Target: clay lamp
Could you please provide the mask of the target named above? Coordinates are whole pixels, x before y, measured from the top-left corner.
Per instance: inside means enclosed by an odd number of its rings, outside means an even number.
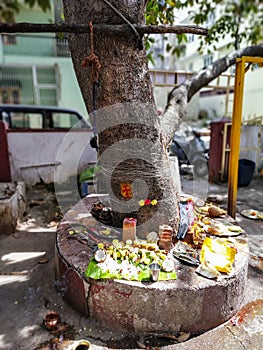
[[[45,327],[49,330],[53,330],[57,329],[57,328],[59,321],[59,315],[56,311],[52,311],[47,314],[46,315],[44,322]]]
[[[93,217],[97,219],[98,219],[100,214],[102,211],[104,207],[104,205],[100,202],[96,202],[98,203],[94,203],[92,206],[91,211],[90,211]]]

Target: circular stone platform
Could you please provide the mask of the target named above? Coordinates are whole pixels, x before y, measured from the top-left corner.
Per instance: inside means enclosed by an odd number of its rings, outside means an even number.
[[[223,276],[217,281],[207,279],[195,273],[195,267],[177,262],[177,279],[172,281],[144,282],[139,282],[120,280],[93,280],[85,276],[85,271],[93,254],[93,250],[83,236],[69,236],[68,231],[72,225],[83,225],[87,227],[92,227],[94,220],[89,213],[93,203],[103,198],[95,196],[88,196],[82,200],[70,210],[65,215],[57,230],[56,253],[56,276],[65,292],[64,296],[65,300],[81,313],[87,316],[100,321],[106,326],[116,329],[126,329],[136,333],[149,332],[153,333],[174,332],[178,331],[196,333],[202,332],[215,327],[231,318],[241,307],[246,286],[249,251],[247,239],[244,234],[237,237],[238,249],[232,276]]]

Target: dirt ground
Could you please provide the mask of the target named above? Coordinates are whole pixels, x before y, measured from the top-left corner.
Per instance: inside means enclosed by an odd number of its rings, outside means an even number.
[[[64,286],[56,281],[54,251],[57,225],[61,217],[60,209],[57,203],[53,189],[43,185],[39,185],[27,190],[27,209],[18,225],[16,232],[8,236],[0,235],[0,349],[8,350],[64,349],[67,344],[78,339],[87,339],[92,344],[92,348],[97,349],[109,348],[116,349],[133,349],[137,348],[160,349],[185,349],[189,350],[198,348],[202,346],[204,350],[209,349],[220,349],[214,345],[207,348],[205,346],[209,337],[209,333],[193,339],[188,342],[180,344],[166,335],[162,338],[156,339],[152,336],[140,338],[128,333],[114,330],[106,329],[101,325],[77,313],[63,300]],[[247,292],[244,303],[263,299],[262,276],[262,270],[250,266],[249,271]],[[57,311],[60,317],[59,328],[54,331],[47,330],[43,322],[47,314],[53,310]],[[229,333],[226,337],[232,337],[229,341],[230,347],[222,347],[231,350],[239,349],[240,344],[236,347],[232,344],[234,335]],[[245,347],[252,350],[262,348],[257,346],[260,342],[255,335],[253,347]],[[215,338],[212,332],[210,339]],[[189,344],[186,348],[183,344]]]
[[[0,317],[0,349],[8,350],[29,349],[35,350],[62,349],[73,340],[86,339],[97,349],[103,348],[126,349],[138,348],[137,340],[141,345],[145,340],[140,340],[127,332],[118,332],[113,329],[107,329],[98,323],[86,318],[75,311],[62,299],[65,291],[65,286],[56,280],[54,251],[57,226],[62,215],[53,190],[44,185],[38,185],[27,189],[27,204],[26,211],[18,224],[16,232],[10,236],[0,236],[0,254],[1,258],[0,265]],[[45,316],[52,311],[57,311],[60,317],[60,327],[54,331],[47,330],[44,324]],[[160,345],[174,344],[174,341],[165,339],[154,340],[150,337],[148,341]]]

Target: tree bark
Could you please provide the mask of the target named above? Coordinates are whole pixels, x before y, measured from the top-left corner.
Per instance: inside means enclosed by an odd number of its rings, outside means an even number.
[[[22,22],[18,23],[0,23],[0,33],[41,33],[45,32],[66,33],[76,33],[80,34],[89,33],[90,30],[86,23],[84,24],[61,24],[33,23]],[[189,25],[139,25],[133,24],[134,29],[138,32],[139,35],[150,34],[163,34],[168,33],[181,34],[185,33],[201,35],[207,35],[208,30],[199,26]],[[103,24],[94,24],[94,31],[96,34],[100,32],[105,32],[112,33],[112,35],[132,36],[132,31],[130,26],[126,24],[113,25]]]
[[[71,34],[70,39],[70,48],[77,78],[88,110],[99,135],[99,162],[102,166],[107,190],[110,194],[110,198],[116,226],[122,226],[123,217],[136,216],[138,224],[138,236],[143,237],[152,230],[157,231],[160,224],[171,224],[177,232],[179,220],[177,196],[174,190],[169,161],[160,128],[160,122],[156,111],[148,69],[145,48],[139,50],[135,36],[125,37],[104,32],[94,34],[94,52],[99,59],[101,66],[98,82],[92,81],[90,66],[84,69],[81,64],[84,58],[92,53],[91,36],[85,34],[81,35]],[[64,0],[64,10],[66,24],[83,23],[91,21],[95,24],[122,24],[123,20],[110,8],[102,1],[78,1]],[[110,1],[130,22],[140,25],[144,23],[145,1],[140,0]],[[131,185],[132,194],[129,198],[122,193],[122,185]],[[138,202],[145,199],[158,200],[156,205],[151,204],[140,206]]]

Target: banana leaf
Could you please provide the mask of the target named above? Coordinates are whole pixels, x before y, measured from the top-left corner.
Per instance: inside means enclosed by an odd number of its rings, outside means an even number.
[[[151,281],[150,274],[150,270],[148,266],[141,270],[140,271],[137,275],[129,276],[120,274],[118,271],[114,272],[104,271],[99,267],[95,259],[93,258],[92,258],[87,268],[85,273],[86,277],[92,278],[97,280],[100,279],[122,279],[140,281]],[[171,272],[168,272],[160,271],[159,277],[159,281],[174,280],[177,278],[176,272],[175,271]]]

